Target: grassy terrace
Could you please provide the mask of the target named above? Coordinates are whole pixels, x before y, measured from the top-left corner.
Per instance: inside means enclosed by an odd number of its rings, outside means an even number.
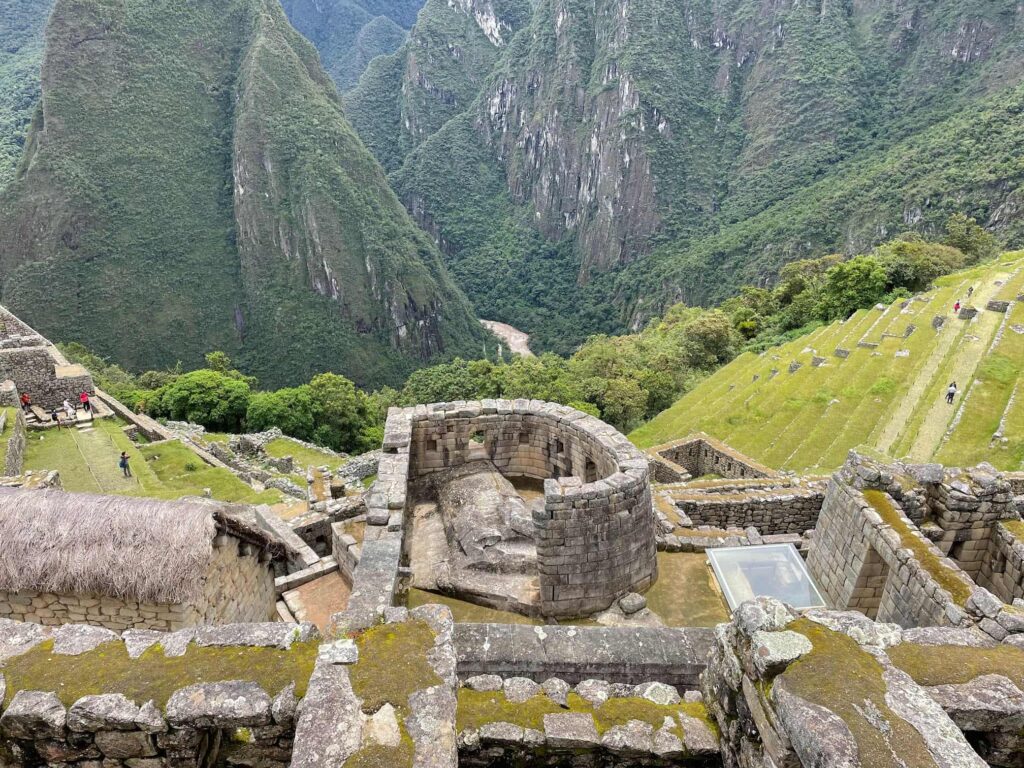
[[[110,418],[95,420],[92,431],[81,431],[76,428],[28,432],[25,468],[31,470],[59,470],[64,489],[74,492],[113,494],[169,499],[200,495],[209,488],[213,497],[221,501],[260,504],[275,504],[283,498],[278,490],[258,493],[227,470],[207,465],[187,447],[175,441],[152,445],[136,445],[122,431],[123,422]],[[125,478],[117,464],[121,451],[128,452],[133,478]]]
[[[6,680],[6,706],[18,690],[54,691],[65,706],[69,706],[83,696],[110,693],[120,693],[139,703],[151,700],[162,709],[173,692],[191,684],[237,680],[253,680],[273,697],[294,681],[297,696],[303,696],[315,663],[319,644],[315,642],[294,643],[288,651],[275,648],[189,647],[182,657],[167,657],[158,643],[136,659],[130,658],[122,642],[105,643],[84,654],[73,656],[53,654],[53,641],[47,641],[24,654],[11,658],[0,668]]]
[[[1017,384],[1024,361],[1024,335],[1011,330],[1024,324],[1024,307],[1014,305],[1009,317],[983,309],[991,298],[1011,300],[1024,291],[1024,251],[1004,255],[999,261],[942,278],[931,292],[903,307],[901,301],[883,309],[872,308],[759,355],[746,353],[699,384],[679,402],[630,435],[635,443],[644,448],[678,439],[703,430],[773,468],[828,472],[841,465],[851,447],[868,444],[892,456],[970,464],[982,457],[1003,469],[1019,469],[1024,461],[1024,391]],[[952,317],[952,305],[972,287],[979,316],[969,323]],[[942,398],[949,381],[957,380],[961,394],[952,408]],[[991,452],[988,444],[1001,423],[1010,442]],[[967,404],[954,432],[946,436],[965,396]],[[943,331],[936,333],[931,326],[935,317],[947,318]],[[815,354],[826,361],[819,368],[811,365]],[[836,348],[849,350],[849,358],[836,357]],[[791,362],[802,364],[793,374],[788,371]],[[874,348],[857,347],[859,342],[875,344]]]

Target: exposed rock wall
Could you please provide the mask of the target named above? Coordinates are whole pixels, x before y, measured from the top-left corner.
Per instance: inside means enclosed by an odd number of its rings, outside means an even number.
[[[697,478],[707,475],[716,475],[723,478],[734,479],[774,478],[779,476],[778,472],[740,453],[726,444],[701,432],[678,441],[647,450],[653,464],[658,465],[659,482],[678,482],[687,480],[684,474]],[[679,473],[679,477],[672,476]]]
[[[6,448],[3,476],[12,477],[21,475],[24,465],[25,452],[27,444],[27,425],[23,410],[19,406],[10,418],[13,420],[12,433],[7,443]],[[6,426],[0,418],[0,434]]]

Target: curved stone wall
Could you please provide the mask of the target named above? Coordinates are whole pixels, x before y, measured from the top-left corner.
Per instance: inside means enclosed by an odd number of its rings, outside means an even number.
[[[648,588],[657,577],[655,516],[652,509],[648,461],[622,434],[598,419],[568,407],[532,400],[488,400],[419,406],[390,413],[387,432],[397,439],[399,431],[409,433],[409,482],[435,471],[452,468],[477,459],[490,459],[505,476],[521,476],[545,481],[545,510],[534,515],[540,585],[540,614],[551,617],[581,616],[606,609],[622,594]]]

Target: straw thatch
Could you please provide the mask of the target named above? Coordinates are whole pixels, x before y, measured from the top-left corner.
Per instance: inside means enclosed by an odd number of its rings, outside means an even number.
[[[201,595],[202,581],[213,553],[213,540],[219,530],[275,552],[281,547],[261,532],[229,513],[227,506],[200,502],[173,502],[133,498],[73,494],[55,490],[33,491],[0,488],[0,591],[11,592],[31,591],[106,595],[122,599],[161,603],[187,603]]]

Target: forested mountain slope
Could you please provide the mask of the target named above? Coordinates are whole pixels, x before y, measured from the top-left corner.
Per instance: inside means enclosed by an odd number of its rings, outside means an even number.
[[[353,87],[369,62],[375,57],[392,53],[402,44],[424,0],[282,0],[282,5],[293,26],[316,46],[320,53],[323,65],[341,90]]]
[[[39,97],[39,70],[42,58],[42,32],[54,0],[0,0],[0,188],[4,187],[13,176],[22,153],[22,149],[34,109]]]
[[[405,46],[392,57],[375,61],[346,101],[358,129],[391,173],[392,184],[414,216],[438,240],[456,276],[481,311],[530,331],[539,347],[565,351],[588,333],[637,327],[671,301],[708,302],[725,297],[739,285],[770,279],[784,262],[833,250],[856,253],[908,227],[934,233],[954,210],[969,213],[1012,245],[1024,232],[1024,120],[1024,7],[1011,0],[869,0],[865,2],[730,0],[541,0],[485,53],[477,46],[496,25],[480,22],[494,7],[486,0],[463,0],[435,8],[429,2]],[[424,50],[412,45],[420,37],[429,40],[430,66],[423,75]],[[489,57],[495,61],[486,78],[479,73]]]
[[[422,361],[450,354],[479,355],[484,337],[463,295],[452,284],[433,245],[408,217],[377,164],[345,119],[334,87],[310,44],[289,25],[277,0],[199,0],[185,4],[96,0],[58,0],[46,33],[42,95],[19,174],[0,196],[0,271],[3,303],[46,334],[80,342],[135,369],[197,364],[209,349],[227,350],[268,386],[304,381],[315,372],[333,368],[366,385],[396,382]]]

